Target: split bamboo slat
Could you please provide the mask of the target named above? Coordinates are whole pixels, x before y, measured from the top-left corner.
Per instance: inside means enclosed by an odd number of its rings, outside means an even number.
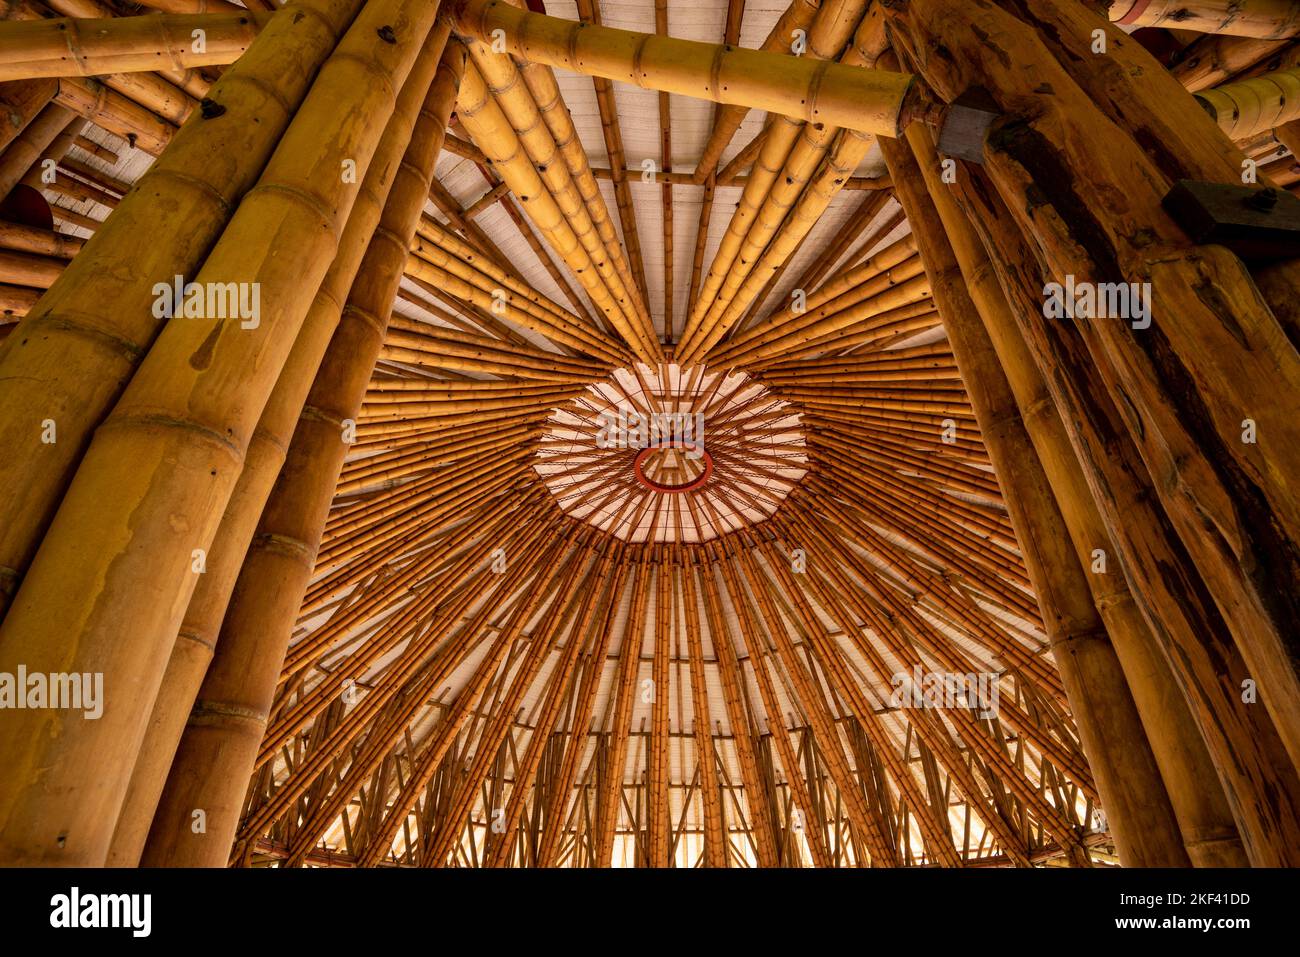
[[[136,686],[144,700],[154,699],[195,581],[194,552],[207,553],[238,477],[252,432],[333,256],[359,187],[346,177],[313,175],[321,166],[338,171],[349,158],[363,177],[400,87],[431,26],[437,8],[392,2],[366,4],[321,70],[254,188],[249,191],[194,281],[257,284],[261,307],[276,320],[251,327],[217,318],[167,324],[90,445],[0,630],[0,656],[36,663],[53,654],[68,664],[65,645],[109,681]],[[150,715],[143,709],[112,710],[47,744],[35,736],[6,757],[13,767],[55,766],[84,775],[82,788],[59,789],[84,824],[75,843],[37,834],[62,834],[71,823],[26,829],[34,819],[60,819],[70,812],[48,798],[48,776],[37,786],[5,788],[4,842],[7,859],[103,862],[129,780],[131,763],[121,752],[139,743]],[[82,601],[62,603],[63,616],[50,616],[40,595],[62,578],[69,562],[88,578],[75,589]],[[264,245],[266,235],[300,236],[303,258],[289,262]],[[141,603],[131,569],[135,561],[157,600]],[[105,508],[104,482],[115,491],[109,496],[124,512]],[[56,762],[38,756],[48,746],[64,756]],[[156,482],[155,469],[168,474],[166,483]],[[322,138],[331,145],[324,155],[317,146]],[[192,519],[177,526],[177,511]],[[156,423],[159,416],[172,424],[161,430]],[[93,781],[93,801],[84,782]]]

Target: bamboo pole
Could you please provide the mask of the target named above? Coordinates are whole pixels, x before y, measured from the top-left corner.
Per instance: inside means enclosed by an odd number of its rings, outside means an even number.
[[[983,0],[975,0],[956,14],[940,11],[931,0],[912,0],[907,17],[930,37],[969,28],[998,39],[981,44],[958,43],[963,55],[949,66],[927,60],[927,80],[946,98],[976,82],[998,92],[1017,111],[1047,110],[1024,122],[1007,122],[986,144],[990,171],[1009,208],[1024,215],[1024,228],[1035,237],[1053,275],[1091,282],[1123,277],[1149,282],[1156,311],[1151,328],[1135,329],[1129,321],[1077,321],[1100,373],[1129,400],[1120,406],[1158,494],[1221,609],[1260,685],[1275,689],[1262,697],[1295,763],[1300,756],[1300,681],[1295,672],[1290,584],[1300,572],[1300,500],[1293,494],[1294,416],[1279,394],[1300,394],[1300,359],[1239,259],[1218,245],[1191,248],[1161,208],[1166,182],[1124,128],[1137,125],[1145,148],[1172,158],[1168,143],[1188,143],[1181,168],[1231,169],[1231,147],[1202,113],[1198,121],[1211,129],[1208,151],[1191,121],[1173,127],[1141,93],[1120,102],[1121,83],[1133,87],[1129,71],[1070,77],[1029,27]],[[1069,194],[1027,213],[1019,204],[1030,182],[1048,182],[1031,171],[1042,159],[1058,169],[1078,161],[1095,134],[1113,139],[1112,148],[1092,160]],[[1060,207],[1090,207],[1094,198],[1123,181],[1124,208],[1091,223],[1100,228],[1098,243],[1071,246],[1081,221]],[[1025,65],[1017,76],[1036,70],[1055,91],[1050,104],[1038,93],[1021,88],[988,53],[995,47]],[[1225,291],[1226,305],[1218,309],[1187,297],[1205,284]],[[1243,441],[1243,413],[1274,438],[1266,445]],[[1053,4],[1052,17],[1088,14],[1085,9]],[[1202,315],[1203,321],[1160,321],[1160,315]],[[1152,241],[1132,242],[1139,222]],[[1098,112],[1099,106],[1121,117],[1122,127]],[[1296,390],[1279,389],[1277,383],[1294,381]]]
[[[1143,465],[1106,388],[1090,361],[1078,331],[1043,317],[1041,293],[1043,282],[1036,255],[989,183],[972,186],[959,177],[959,196],[970,223],[977,229],[1021,333],[1053,398],[1123,567],[1133,581],[1131,593],[1161,647],[1208,750],[1252,865],[1275,865],[1287,859],[1286,843],[1270,837],[1296,829],[1296,780],[1266,710],[1241,702],[1239,688],[1248,673],[1224,620],[1200,581],[1200,570],[1183,549],[1169,520],[1153,501]]]
[[[697,337],[707,336],[714,331],[716,308],[733,273],[740,273],[742,281],[757,254],[745,245],[752,229],[763,236],[758,246],[760,253],[771,232],[757,225],[764,212],[773,214],[775,203],[768,203],[773,193],[786,197],[789,206],[812,171],[800,167],[815,163],[814,155],[823,147],[823,133],[836,126],[825,121],[806,131],[804,124],[791,117],[769,115],[761,148],[739,202],[690,311],[678,350],[682,355],[691,355],[698,347]],[[821,7],[813,21],[808,37],[807,61],[827,64],[840,55],[857,27],[867,5],[863,0],[836,0]],[[801,137],[811,135],[814,141],[802,150],[797,148]],[[787,172],[787,162],[794,164]],[[786,184],[782,175],[792,181]]]
[[[1121,858],[1127,866],[1187,866],[1188,860],[1171,806],[1122,671],[1069,538],[1066,525],[1020,417],[1011,389],[968,293],[962,284],[960,269],[917,164],[903,143],[891,140],[881,143],[896,189],[914,231],[951,342],[1000,482],[1010,491],[1006,499],[1049,634],[1085,750],[1090,758]]]
[[[343,304],[374,231],[419,112],[427,95],[449,31],[445,24],[432,31],[398,98],[397,105],[366,175],[339,245],[339,250],[320,288],[251,440],[245,464],[224,514],[206,568],[187,606],[117,823],[108,859],[109,866],[137,866],[173,758],[220,635],[222,619],[267,497],[282,466],[310,386],[339,321]]]
[[[54,97],[58,90],[58,82],[50,79],[38,79],[8,83],[0,85],[0,150],[5,150]]]
[[[506,181],[535,224],[570,268],[602,314],[619,332],[623,339],[643,361],[654,365],[660,352],[659,345],[646,339],[628,291],[603,255],[600,263],[592,262],[589,247],[599,239],[591,232],[585,233],[586,243],[578,236],[551,192],[535,168],[477,68],[472,63],[467,66],[458,103],[458,116],[480,147],[485,150],[497,173]],[[591,226],[584,209],[579,225]],[[558,163],[547,168],[549,175]]]
[[[749,106],[719,105],[715,113],[714,124],[694,173],[694,180],[697,185],[703,185],[714,173],[723,153],[748,113]],[[790,4],[769,33],[759,49],[766,52],[790,51],[798,31],[807,32],[820,6],[820,0],[791,0]],[[738,39],[738,30],[736,37],[723,39],[725,44],[734,46]]]
[[[643,302],[648,295],[642,254],[634,206],[627,176],[621,129],[612,84],[608,78],[593,76],[592,81],[595,90],[603,136],[606,147],[624,241],[634,278],[628,285],[638,291]],[[577,14],[584,24],[601,26],[599,0],[577,0]],[[517,7],[524,8],[524,3],[516,3]]]
[[[1300,12],[1290,0],[1115,0],[1109,7],[1108,14],[1112,22],[1122,25],[1140,27],[1161,27],[1207,33],[1271,39],[1300,35]]]
[[[858,69],[765,51],[724,50],[717,45],[597,27],[521,11],[500,0],[461,0],[450,9],[457,29],[477,40],[491,43],[493,31],[502,29],[507,50],[519,58],[648,88],[752,108],[885,136],[896,136],[912,117],[918,94],[910,76]]]
[[[1195,98],[1228,136],[1234,140],[1241,140],[1259,133],[1274,129],[1300,117],[1300,68],[1279,71],[1237,82],[1232,82],[1198,93]]]
[[[164,790],[142,861],[146,866],[224,866],[239,823],[245,784],[254,764],[292,627],[310,577],[326,515],[348,446],[341,441],[342,422],[355,418],[379,348],[384,323],[429,186],[444,131],[459,87],[465,52],[458,44],[448,44],[367,252],[359,269],[339,324],[311,388],[279,478],[269,498],[230,601],[217,648]],[[209,834],[197,841],[182,824],[194,805],[208,808]],[[215,762],[229,771],[212,774]]]
[[[1105,622],[1178,821],[1188,855],[1194,866],[1245,866],[1245,854],[1221,788],[1214,788],[1214,768],[1179,689],[1118,568],[1089,576],[1095,604]],[[939,158],[930,137],[909,131],[908,138],[994,349],[1005,372],[1082,564],[1092,564],[1097,546],[1109,551],[1113,546],[1040,374],[1020,335],[978,237],[939,178]]]
[[[84,247],[84,241],[64,234],[0,220],[0,249],[5,249],[55,257],[65,260],[70,260]]]
[[[100,79],[61,78],[58,82],[58,91],[54,98],[56,102],[102,127],[126,139],[128,143],[156,157],[160,156],[171,142],[175,132],[174,127],[134,101],[106,86]]]
[[[365,5],[322,69],[254,188],[246,196],[194,281],[200,284],[247,283],[274,322],[207,318],[167,324],[104,425],[98,429],[0,629],[0,657],[5,659],[94,671],[152,704],[186,606],[196,583],[195,551],[207,554],[244,462],[248,442],[336,249],[360,185],[341,175],[319,176],[319,170],[339,171],[350,158],[363,179],[400,86],[432,25],[437,8],[389,0]],[[147,725],[149,708],[109,706],[99,721],[73,720],[58,739],[44,740],[39,715],[7,743],[7,760],[13,768],[56,767],[71,778],[51,801],[52,774],[0,790],[5,825],[0,837],[9,859],[103,862],[129,780],[131,761]],[[72,587],[80,601],[53,600],[60,613],[51,614],[51,595],[66,595]],[[78,840],[59,842],[56,836],[75,828]],[[140,601],[141,581],[150,582],[150,600]],[[280,242],[302,254],[287,260]]]
[[[19,350],[10,341],[0,352],[0,438],[13,455],[0,458],[0,475],[11,492],[0,505],[0,611],[9,604],[92,432],[111,408],[163,323],[151,308],[158,295],[155,285],[177,275],[192,277],[239,201],[256,180],[318,68],[357,9],[360,0],[314,0],[309,12],[276,18],[242,60],[214,87],[212,98],[225,112],[186,126],[168,152],[141,179],[136,190],[114,212],[109,225],[83,223],[77,214],[55,208],[55,217],[97,230],[94,236],[26,322],[30,335]],[[59,442],[42,443],[39,423],[47,418],[57,425]],[[144,234],[154,240],[141,249],[136,239]],[[213,156],[230,157],[230,163],[213,163]]]
[[[724,258],[721,284],[693,330],[698,337],[683,340],[683,359],[705,355],[744,314],[745,310],[787,262],[850,175],[866,155],[872,141],[868,136],[826,124],[805,126],[790,145],[781,170],[772,183],[728,266]],[[861,5],[849,5],[831,29],[824,30],[820,13],[810,35],[810,53],[820,56],[835,53],[848,44],[839,62],[850,66],[874,68],[885,45],[883,22],[876,7],[861,16]],[[746,207],[744,199],[727,236],[731,237],[736,226],[743,229]],[[773,135],[784,130],[778,125]],[[770,156],[765,144],[764,157]]]
[[[274,14],[244,10],[212,14],[123,17],[101,20],[66,18],[0,22],[0,81],[38,77],[94,76],[166,69],[180,71],[195,67],[232,64],[243,54]],[[193,31],[201,31],[203,44],[197,42]]]
[[[0,157],[0,198],[5,197],[32,170],[64,131],[77,119],[72,111],[52,102],[44,108],[13,141]]]
[[[480,43],[472,42],[467,45],[478,69],[533,163],[612,293],[627,298],[644,339],[655,340],[653,326],[644,303],[644,293],[623,255],[599,191],[582,159],[577,156],[581,142],[556,113],[563,106],[557,89],[548,105],[552,118],[545,120],[530,89],[510,57],[496,54]],[[552,131],[553,126],[569,136],[566,149],[561,150]],[[543,85],[543,93],[550,93],[541,77],[535,77],[533,83]],[[629,241],[629,249],[635,263],[638,252]]]

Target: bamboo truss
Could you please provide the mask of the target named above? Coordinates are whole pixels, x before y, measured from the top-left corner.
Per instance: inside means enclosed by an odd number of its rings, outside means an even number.
[[[0,863],[130,866],[571,867],[777,867],[1294,866],[1300,844],[1300,686],[1294,628],[1300,561],[1297,473],[1300,318],[1293,258],[1258,261],[1188,240],[1160,203],[1178,179],[1237,186],[1254,159],[1261,188],[1296,190],[1295,5],[1271,0],[1081,4],[1064,0],[793,0],[781,11],[711,0],[708,32],[666,0],[618,13],[644,33],[604,26],[599,0],[555,18],[501,0],[302,0],[282,10],[210,0],[148,0],[143,17],[95,0],[0,2],[0,188],[57,223],[0,225],[0,671],[103,674],[105,710],[15,709],[0,743]],[[1048,312],[1048,283],[1150,283],[1151,323]],[[177,277],[206,286],[257,286],[260,318],[158,312],[156,287]],[[957,99],[977,87],[996,105],[992,129],[960,162],[939,152]],[[1129,29],[1174,30],[1185,47],[1164,67]]]

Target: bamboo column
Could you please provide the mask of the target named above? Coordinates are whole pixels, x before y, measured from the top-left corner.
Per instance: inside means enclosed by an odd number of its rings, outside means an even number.
[[[1247,862],[1236,828],[1209,756],[1184,699],[1150,629],[1146,625],[1119,568],[1088,576],[1095,603],[1117,654],[1179,826],[1189,858],[1195,866],[1244,866]],[[1093,564],[1097,547],[1111,555],[1113,546],[1048,391],[1010,313],[982,244],[940,177],[939,159],[930,136],[916,126],[906,134],[989,339],[1020,408],[1025,425],[1083,565]]]
[[[1127,130],[1136,126],[1146,146],[1154,127],[1136,124],[1155,110],[1139,92],[1130,97],[1135,116],[1120,103],[1118,80],[1134,85],[1129,73],[1071,78],[1032,28],[989,0],[973,0],[956,10],[935,0],[910,0],[905,15],[891,10],[909,49],[917,51],[942,39],[954,55],[917,62],[935,91],[947,100],[976,84],[990,91],[1006,114],[984,145],[989,172],[1005,202],[1037,244],[1052,276],[1094,283],[1122,280],[1150,283],[1153,322],[1140,330],[1124,318],[1076,320],[1097,369],[1123,401],[1119,406],[1157,493],[1260,685],[1264,702],[1295,763],[1300,763],[1300,680],[1296,673],[1296,580],[1300,578],[1300,497],[1294,494],[1300,459],[1300,358],[1239,259],[1219,245],[1191,247],[1160,206],[1169,181]],[[1246,418],[1270,438],[1264,442],[1242,441]],[[1210,159],[1189,143],[1186,164],[1205,169]],[[1187,132],[1159,119],[1169,142],[1186,142]],[[1023,195],[1034,189],[1051,191],[1028,210]],[[1223,290],[1212,304],[1194,292],[1202,287]],[[1223,137],[1202,114],[1212,133],[1211,148],[1216,151]],[[1124,196],[1121,206],[1099,197]]]
[[[48,716],[27,711],[0,753],[15,773],[0,792],[0,846],[9,860],[103,863],[145,727],[155,697],[196,579],[196,553],[207,554],[242,467],[248,442],[333,256],[360,185],[339,173],[350,159],[363,179],[397,95],[432,25],[437,7],[398,0],[376,0],[363,8],[316,79],[254,189],[244,199],[194,281],[255,290],[267,321],[249,324],[216,317],[167,323],[111,414],[96,432],[0,630],[0,662],[44,669],[102,672],[110,699],[100,720],[69,717],[56,738],[41,733]]]
[[[1021,419],[1013,394],[961,276],[961,272],[919,168],[904,142],[882,139],[881,146],[927,270],[944,323],[1000,483],[1008,490],[1005,497],[1077,725],[1096,778],[1121,858],[1126,866],[1187,866],[1188,860],[1169,800],[1116,655],[1094,604],[1083,568],[1074,552],[1064,520]]]
[[[251,441],[245,464],[225,512],[203,574],[191,598],[177,636],[114,835],[108,860],[109,866],[134,866],[138,863],[177,745],[220,636],[221,621],[258,521],[289,446],[308,391],[337,325],[347,295],[378,221],[448,38],[449,28],[443,21],[431,33],[405,84],[350,215],[337,254],[317,294]]]
[[[429,188],[433,167],[460,82],[465,52],[459,44],[448,45],[335,333],[309,393],[283,467],[267,503],[226,612],[219,643],[173,763],[141,862],[147,866],[225,866],[238,825],[246,783],[253,768],[290,636],[313,567],[327,513],[347,449],[341,430],[344,420],[355,419],[382,340],[386,319]],[[185,824],[193,807],[207,808],[210,832],[196,839]]]
[[[1113,405],[1112,394],[1100,380],[1074,328],[1042,315],[1043,278],[1032,249],[989,183],[959,180],[957,197],[980,236],[1020,331],[1051,394],[1125,572],[1132,582],[1131,593],[1167,659],[1207,748],[1252,864],[1278,867],[1290,860],[1291,837],[1297,831],[1297,782],[1269,716],[1259,705],[1244,704],[1240,697],[1241,682],[1249,675],[1222,619],[1200,581],[1200,571],[1183,550],[1170,523],[1151,496],[1147,475]]]
[[[292,14],[277,17],[243,58],[212,88],[211,99],[223,112],[187,123],[165,156],[154,164],[24,321],[28,335],[0,346],[0,442],[10,453],[0,458],[0,480],[9,491],[0,503],[0,613],[10,602],[92,433],[112,407],[163,323],[153,312],[157,284],[178,275],[191,279],[240,200],[257,179],[319,68],[362,0],[311,0]],[[41,442],[42,420],[55,422],[57,442]],[[152,241],[140,248],[139,236],[150,236]]]

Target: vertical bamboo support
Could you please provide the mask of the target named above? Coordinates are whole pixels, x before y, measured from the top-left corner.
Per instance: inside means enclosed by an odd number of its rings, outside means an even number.
[[[281,467],[309,389],[339,321],[343,305],[375,228],[447,41],[449,26],[444,21],[434,27],[401,92],[396,108],[363,181],[334,260],[320,288],[249,445],[246,462],[224,514],[205,571],[193,593],[174,646],[115,831],[108,862],[111,867],[137,865],[176,749],[217,643],[225,610],[262,510]]]
[[[260,303],[256,314],[234,320],[212,317],[168,323],[92,442],[0,629],[0,663],[102,674],[109,698],[100,720],[27,713],[0,747],[0,758],[17,771],[0,792],[0,845],[7,860],[103,863],[154,698],[191,593],[239,474],[252,433],[329,264],[400,87],[432,26],[436,6],[377,0],[365,6],[320,72],[254,189],[246,196],[195,280],[200,286],[233,284]],[[43,730],[53,720],[62,727],[56,737]],[[342,175],[351,160],[357,176]]]
[[[1208,754],[1185,701],[1118,567],[1088,576],[1093,598],[1119,659],[1180,828],[1187,854],[1194,866],[1244,866],[1247,861],[1228,806]],[[927,132],[914,125],[906,134],[988,337],[1016,399],[1028,432],[1083,566],[1095,565],[1098,548],[1108,556],[1114,549],[1047,388],[1017,328],[982,244],[939,175],[939,157]]]
[[[218,646],[173,762],[141,861],[146,866],[224,866],[239,823],[245,785],[254,766],[289,639],[314,564],[325,520],[348,446],[344,443],[343,422],[356,416],[378,352],[406,254],[428,192],[434,164],[459,87],[465,56],[462,45],[448,44],[372,240],[363,259],[338,326],[309,393],[284,464],[264,510],[228,606]],[[195,837],[185,825],[194,807],[207,809],[209,834]]]
[[[1243,704],[1239,690],[1248,673],[1222,618],[1200,580],[1200,571],[1180,544],[1170,522],[1152,498],[1144,467],[1107,390],[1094,369],[1076,329],[1043,316],[1041,292],[1044,280],[1032,249],[988,180],[972,170],[972,182],[960,179],[956,195],[979,234],[1021,333],[1052,396],[1127,577],[1131,580],[1131,593],[1164,653],[1208,750],[1252,865],[1283,866],[1290,862],[1300,821],[1297,815],[1297,780],[1266,711],[1258,704]]]
[[[0,481],[9,493],[0,500],[0,613],[7,609],[93,431],[108,413],[163,324],[152,310],[157,282],[171,283],[176,274],[191,279],[240,200],[256,180],[320,66],[359,7],[362,0],[305,0],[294,12],[275,17],[246,54],[212,89],[210,117],[193,119],[111,215],[24,322],[24,333],[0,345],[0,416]],[[43,421],[55,425],[56,442],[42,442]],[[140,246],[139,236],[151,236],[151,243]]]
[[[1300,679],[1296,670],[1297,579],[1300,575],[1300,498],[1295,493],[1300,447],[1300,358],[1238,257],[1218,245],[1190,247],[1159,204],[1169,182],[1127,130],[1102,111],[1115,109],[1116,96],[1099,97],[1091,80],[1086,91],[1063,69],[1033,28],[987,0],[974,0],[955,10],[933,0],[909,0],[905,16],[891,10],[912,49],[944,41],[954,56],[926,56],[917,62],[940,97],[951,99],[974,84],[988,88],[1006,113],[984,145],[990,177],[1057,280],[1096,283],[1124,280],[1149,283],[1152,321],[1141,328],[1122,318],[1079,318],[1075,323],[1108,387],[1127,399],[1118,405],[1162,504],[1231,629],[1261,691],[1260,696],[1295,763],[1300,765]],[[1248,419],[1268,442],[1246,442],[1242,425]],[[1208,117],[1211,144],[1225,140]],[[1210,301],[1199,296],[1198,289],[1221,290]],[[1039,196],[1030,209],[1023,202],[1027,190]],[[1032,73],[1041,81],[1036,87],[1023,80]],[[1104,140],[1111,148],[1098,152],[1092,146]],[[1123,204],[1099,199],[1123,195]],[[1144,141],[1152,128],[1138,127]]]
[[[1185,866],[1189,863],[1171,806],[1117,658],[1093,602],[1085,574],[1071,544],[1065,523],[1020,417],[1013,394],[964,284],[958,264],[917,164],[903,142],[880,141],[898,197],[908,215],[950,341],[1007,502],[1079,732],[1094,771],[1119,852],[1126,866]]]

